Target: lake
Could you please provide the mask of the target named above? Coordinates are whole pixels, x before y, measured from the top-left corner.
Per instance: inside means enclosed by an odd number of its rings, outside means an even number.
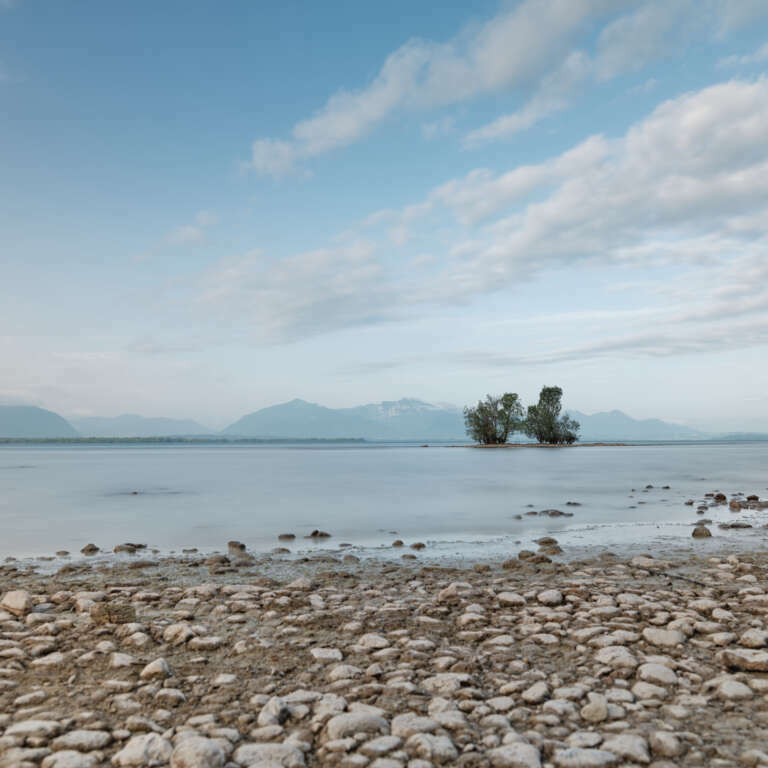
[[[756,527],[748,531],[722,531],[712,525],[713,540],[691,540],[691,526],[697,518],[695,509],[683,503],[715,489],[768,496],[768,443],[718,444],[706,443],[548,449],[522,448],[483,450],[467,447],[420,447],[412,445],[11,445],[0,446],[0,556],[46,556],[63,549],[76,553],[89,541],[106,550],[126,541],[145,543],[164,552],[196,547],[203,551],[226,550],[226,541],[237,538],[257,553],[277,547],[279,533],[294,532],[298,539],[288,545],[294,552],[336,548],[343,542],[380,557],[400,557],[403,551],[390,547],[395,538],[428,543],[420,557],[506,557],[544,535],[555,536],[568,552],[606,548],[623,553],[674,548],[701,551],[729,542],[742,546],[766,546],[768,510],[733,513],[723,506],[706,512],[713,521],[745,519]],[[574,513],[572,518],[553,518],[525,514],[551,508]],[[333,538],[319,543],[302,538],[315,528],[330,532]]]

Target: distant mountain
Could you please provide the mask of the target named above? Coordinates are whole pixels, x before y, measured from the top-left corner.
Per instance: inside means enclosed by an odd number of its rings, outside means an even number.
[[[84,437],[132,438],[211,435],[211,431],[194,420],[180,420],[168,418],[149,418],[133,414],[125,414],[117,417],[84,417],[73,419],[73,423]]]
[[[32,406],[0,406],[0,438],[69,438],[78,437],[78,433],[66,420],[56,413],[40,408]]]
[[[464,437],[463,415],[458,409],[434,405],[413,399],[404,399],[342,409],[333,409],[296,399],[290,402],[265,408],[245,416],[225,429],[223,433],[229,436],[302,439],[311,438],[362,438],[370,440],[458,440]]]
[[[654,419],[636,420],[619,410],[597,413],[589,415],[571,409],[567,413],[581,424],[580,437],[581,442],[608,441],[616,442],[623,441],[688,440],[705,439],[710,436],[687,427]]]

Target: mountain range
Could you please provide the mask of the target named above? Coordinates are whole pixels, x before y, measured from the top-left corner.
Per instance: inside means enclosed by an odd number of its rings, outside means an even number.
[[[287,439],[363,439],[373,441],[435,441],[462,442],[466,440],[462,411],[456,407],[432,404],[416,399],[404,399],[348,408],[334,409],[296,399],[289,402],[264,408],[244,416],[220,432],[208,429],[197,421],[162,418],[149,418],[131,414],[114,417],[77,417],[69,422],[54,412],[31,406],[0,406],[0,438],[146,438],[173,437]],[[766,435],[712,435],[679,425],[655,419],[637,420],[618,410],[589,414],[570,409],[569,414],[580,423],[582,442],[694,440],[711,438],[760,439]],[[512,440],[526,439],[516,434]]]

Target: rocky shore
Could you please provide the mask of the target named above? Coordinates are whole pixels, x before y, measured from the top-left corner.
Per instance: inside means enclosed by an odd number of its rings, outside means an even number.
[[[435,765],[505,768],[633,766],[768,766],[768,566],[763,552],[669,562],[645,556],[623,561],[611,556],[562,564],[531,557],[460,570],[425,565],[418,561],[330,570],[328,565],[301,567],[282,582],[260,574],[257,567],[227,570],[214,562],[192,570],[183,561],[85,566],[43,576],[11,564],[0,569],[0,768],[94,768],[98,766],[171,766],[175,768],[299,768],[330,765],[346,768],[426,768]]]

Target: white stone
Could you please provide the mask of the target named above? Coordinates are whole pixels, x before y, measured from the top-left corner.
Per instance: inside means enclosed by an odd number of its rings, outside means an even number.
[[[751,671],[768,671],[768,651],[749,649],[736,648],[722,651],[716,655],[719,661],[729,667]]]
[[[405,749],[411,754],[428,761],[432,764],[443,764],[455,761],[458,757],[458,753],[450,738],[443,736],[422,733],[411,736],[405,744]]]
[[[542,681],[538,681],[532,685],[521,694],[521,698],[527,703],[532,704],[540,703],[549,697],[549,689],[546,683]]]
[[[63,750],[50,755],[43,760],[42,764],[42,768],[96,768],[102,763],[97,755],[85,754],[72,750]]]
[[[47,738],[54,736],[62,729],[58,722],[50,720],[26,720],[9,725],[5,732],[5,736],[19,736],[24,738],[28,737]]]
[[[544,605],[553,606],[559,605],[563,603],[563,595],[559,590],[553,589],[540,592],[536,597],[539,602]]]
[[[169,666],[164,658],[159,658],[146,665],[140,674],[142,680],[165,679],[171,676],[171,672]]]
[[[465,673],[442,673],[425,679],[422,683],[423,688],[429,692],[441,696],[450,696],[460,690],[463,684],[468,683],[472,680],[469,675]]]
[[[491,762],[492,768],[540,768],[541,764],[540,754],[538,749],[532,745],[520,742],[505,745],[488,751],[487,755]]]
[[[768,645],[768,631],[756,629],[749,629],[740,636],[739,643],[748,648],[761,648]]]
[[[364,648],[373,649],[382,649],[390,647],[390,642],[381,635],[373,633],[369,633],[361,636],[357,641],[357,645],[358,645]]]
[[[640,666],[637,671],[637,675],[640,680],[660,685],[672,685],[678,683],[678,678],[674,671],[664,665],[656,663],[647,663]]]
[[[595,659],[598,663],[606,665],[616,669],[633,669],[638,666],[638,661],[634,655],[624,646],[611,645],[601,648],[595,655]]]
[[[618,763],[618,759],[616,755],[610,752],[598,749],[588,749],[574,747],[557,752],[554,757],[554,763],[557,768],[610,768]]]
[[[389,725],[385,719],[378,715],[361,712],[351,712],[338,715],[330,719],[326,726],[327,737],[331,740],[339,739],[359,733],[386,734],[389,730]]]
[[[638,735],[628,734],[621,734],[607,739],[602,743],[602,748],[607,751],[612,752],[622,758],[630,760],[639,763],[646,764],[650,762],[650,757],[646,740],[642,737]]]
[[[438,729],[438,723],[434,720],[428,717],[420,716],[414,713],[404,713],[393,718],[391,725],[391,731],[392,735],[406,739],[416,733],[431,733]]]
[[[171,768],[223,768],[226,761],[226,754],[220,745],[212,739],[199,737],[191,737],[185,739],[176,746],[171,756]]]
[[[526,602],[525,598],[518,594],[513,592],[502,592],[497,595],[497,599],[502,605],[513,606],[524,606]]]
[[[662,757],[675,757],[680,755],[682,751],[682,746],[679,739],[675,734],[665,731],[654,731],[649,738],[649,744],[654,755]]]
[[[676,630],[671,630],[652,627],[646,627],[642,633],[645,640],[651,644],[663,647],[672,647],[685,642],[686,638],[682,631]]]
[[[31,611],[33,606],[32,599],[30,593],[24,590],[13,590],[5,593],[0,603],[0,608],[18,617],[22,617]]]
[[[167,740],[154,733],[132,736],[122,750],[112,757],[112,765],[124,767],[136,766],[142,768],[154,768],[168,763],[172,753],[172,746]]]
[[[310,652],[313,658],[317,661],[324,663],[337,662],[342,660],[343,656],[341,650],[334,648],[324,648],[318,647],[311,649]]]
[[[296,747],[289,744],[262,744],[251,743],[240,746],[235,752],[233,758],[234,762],[241,766],[257,768],[304,768],[305,762],[303,753]]]
[[[102,749],[112,742],[112,737],[110,733],[106,731],[92,730],[75,730],[58,737],[53,742],[51,747],[55,750],[72,750],[84,752],[89,752],[95,750]]]

